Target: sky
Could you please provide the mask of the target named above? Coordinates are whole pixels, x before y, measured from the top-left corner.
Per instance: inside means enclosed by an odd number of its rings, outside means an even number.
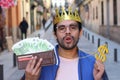
[[[57,7],[61,6],[59,5],[64,6],[65,2],[65,0],[52,0],[52,3],[54,7],[56,2]]]

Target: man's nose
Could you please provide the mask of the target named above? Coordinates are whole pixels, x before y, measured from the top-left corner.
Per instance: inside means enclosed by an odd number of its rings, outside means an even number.
[[[70,29],[68,25],[66,28],[66,33],[70,33]]]

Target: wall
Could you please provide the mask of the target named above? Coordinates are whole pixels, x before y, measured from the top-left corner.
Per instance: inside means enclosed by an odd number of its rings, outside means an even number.
[[[113,1],[115,0],[109,0],[109,12],[106,11],[108,11],[107,8],[107,0],[91,0],[87,3],[85,4],[85,1],[88,1],[86,0],[84,1],[80,7],[81,11],[80,12],[82,13],[80,13],[82,17],[82,19],[85,25],[85,27],[93,31],[94,32],[95,32],[106,37],[107,38],[108,38],[116,42],[120,43],[120,36],[119,38],[120,32],[119,32],[120,30],[120,9],[119,11],[120,4],[120,0],[117,0],[117,18],[118,24],[116,25],[114,25],[114,18]],[[102,17],[101,6],[101,2],[103,1],[104,8],[103,6],[104,11],[103,14],[104,14],[104,18],[103,18],[104,20],[104,24],[102,24]],[[98,19],[94,18],[93,20],[93,16],[96,16],[96,7],[98,7]],[[89,7],[89,11],[85,11],[85,5],[86,5],[90,6]],[[107,24],[108,18],[109,20],[109,26],[107,26]],[[109,13],[109,18],[107,16]],[[94,12],[93,10],[94,8]],[[89,19],[88,17],[89,15]]]

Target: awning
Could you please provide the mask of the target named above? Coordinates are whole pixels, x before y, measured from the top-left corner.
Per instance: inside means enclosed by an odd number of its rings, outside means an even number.
[[[4,8],[8,8],[16,5],[17,1],[18,0],[0,0],[0,6]]]

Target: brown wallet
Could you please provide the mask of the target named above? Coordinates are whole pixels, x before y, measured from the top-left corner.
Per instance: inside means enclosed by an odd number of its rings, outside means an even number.
[[[27,65],[27,64],[29,61],[30,60],[35,56],[37,56],[37,61],[36,62],[41,58],[43,58],[43,60],[41,64],[41,66],[46,66],[55,64],[56,60],[55,57],[54,50],[49,50],[51,51],[39,52],[30,54],[22,55],[17,56],[18,69],[25,69]]]

